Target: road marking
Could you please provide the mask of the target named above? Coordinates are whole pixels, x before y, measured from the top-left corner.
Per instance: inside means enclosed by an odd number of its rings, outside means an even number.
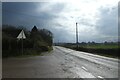
[[[103,80],[103,77],[102,76],[98,76],[98,78],[102,78]]]
[[[84,69],[79,67],[75,67],[71,69],[72,72],[77,74],[80,78],[97,78],[89,72],[84,70]],[[85,69],[87,70],[86,67]]]
[[[82,68],[83,69],[86,71],[88,71],[83,65]]]

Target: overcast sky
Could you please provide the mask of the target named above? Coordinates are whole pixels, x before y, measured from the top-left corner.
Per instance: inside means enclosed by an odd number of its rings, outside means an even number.
[[[35,24],[40,29],[44,28],[49,30],[53,33],[54,37],[54,42],[75,42],[76,40],[75,36],[76,22],[78,23],[79,33],[79,42],[84,42],[93,41],[97,42],[112,41],[117,41],[118,39],[118,0],[71,0],[68,2],[25,2],[3,2],[2,5],[2,20],[3,24],[8,24],[18,26],[24,26],[30,30]]]

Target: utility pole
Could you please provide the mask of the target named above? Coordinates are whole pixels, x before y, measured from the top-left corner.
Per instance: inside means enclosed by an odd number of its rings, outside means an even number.
[[[77,25],[78,23],[76,21],[76,44],[77,50],[79,46],[78,45],[78,29]]]

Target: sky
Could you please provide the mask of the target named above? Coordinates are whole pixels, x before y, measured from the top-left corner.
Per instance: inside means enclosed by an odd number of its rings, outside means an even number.
[[[3,2],[2,5],[2,23],[5,24],[13,25],[18,26],[24,26],[28,29],[30,30],[35,24],[39,29],[43,29],[44,28],[50,30],[53,34],[54,38],[54,42],[72,42],[72,43],[76,42],[76,21],[78,24],[78,28],[79,42],[86,42],[93,41],[97,42],[112,41],[118,41],[118,23],[120,20],[119,21],[118,10],[118,0],[75,0],[71,0],[67,1],[56,1],[36,2]]]

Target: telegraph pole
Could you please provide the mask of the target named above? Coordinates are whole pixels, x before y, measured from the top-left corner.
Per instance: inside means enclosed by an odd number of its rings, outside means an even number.
[[[76,44],[77,50],[79,46],[78,45],[78,29],[77,25],[78,23],[76,21]]]

